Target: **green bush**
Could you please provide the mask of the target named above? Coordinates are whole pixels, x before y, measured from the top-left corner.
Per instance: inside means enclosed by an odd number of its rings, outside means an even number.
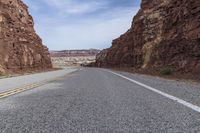
[[[165,68],[163,69],[162,69],[160,73],[163,75],[171,75],[173,72],[171,68]]]
[[[0,76],[5,76],[6,74],[2,72],[0,72]]]

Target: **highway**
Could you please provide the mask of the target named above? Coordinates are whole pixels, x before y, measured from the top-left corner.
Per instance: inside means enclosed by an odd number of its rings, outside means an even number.
[[[200,85],[197,83],[190,83],[137,74],[132,74],[124,72],[118,72],[105,69],[95,68],[67,68],[67,69],[51,72],[23,76],[3,79],[0,79],[0,132],[3,133],[200,133]]]

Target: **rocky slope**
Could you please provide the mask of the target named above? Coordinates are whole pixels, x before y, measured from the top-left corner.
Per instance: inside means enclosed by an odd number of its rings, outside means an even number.
[[[54,68],[62,68],[70,66],[80,66],[89,64],[95,62],[95,58],[96,60],[95,56],[71,56],[67,57],[51,57],[52,63]]]
[[[95,59],[96,55],[101,51],[99,50],[94,49],[90,49],[88,50],[71,50],[55,51],[50,51],[51,58],[53,66],[53,67],[58,68],[60,68],[68,66],[75,66],[86,65],[92,63],[96,61]]]
[[[27,8],[27,6],[20,0],[0,0],[0,72],[14,72],[30,70],[38,70],[50,68],[52,67],[50,57],[47,46],[42,45],[42,41],[39,36],[35,33],[34,27],[34,23],[32,18],[29,14]]]
[[[52,57],[67,57],[74,56],[72,57],[77,56],[96,56],[100,51],[101,50],[94,49],[91,49],[87,50],[69,50],[55,51],[50,51],[51,58]]]
[[[133,19],[132,26],[127,32],[117,39],[114,40],[111,48],[104,50],[99,54],[97,56],[96,66],[103,67],[124,66],[133,67],[139,69],[160,69],[168,67],[173,68],[174,71],[200,73],[200,0],[142,0],[141,8],[137,14]]]

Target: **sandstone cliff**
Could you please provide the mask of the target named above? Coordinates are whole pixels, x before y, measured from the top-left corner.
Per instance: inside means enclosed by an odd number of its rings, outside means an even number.
[[[53,67],[58,68],[60,68],[70,66],[76,66],[85,65],[83,66],[90,64],[90,63],[94,63],[96,58],[95,59],[96,55],[100,52],[100,50],[94,49],[91,49],[87,50],[71,50],[55,51],[50,51],[51,58],[53,66]]]
[[[117,39],[112,42],[112,47],[103,51],[97,56],[97,60],[96,65],[100,67],[127,66],[142,69],[159,69],[167,67],[171,67],[176,71],[200,73],[200,0],[142,0],[141,8],[137,14],[134,18],[132,23],[132,27],[127,32]]]
[[[52,67],[49,53],[47,47],[42,45],[42,41],[39,36],[35,33],[34,29],[34,25],[32,17],[30,16],[28,12],[27,7],[21,0],[0,0],[0,70],[1,72],[10,71],[12,72],[30,70],[36,70],[50,68]]]
[[[69,50],[55,51],[50,51],[50,56],[53,57],[70,57],[73,56],[71,57],[80,56],[96,56],[100,51],[101,50],[93,49],[87,49],[89,50],[85,49],[87,50]]]

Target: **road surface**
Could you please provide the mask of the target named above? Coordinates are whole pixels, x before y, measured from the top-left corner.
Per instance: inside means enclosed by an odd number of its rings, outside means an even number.
[[[154,77],[135,74],[131,74],[122,72],[115,72],[104,69],[92,68],[82,68],[80,69],[71,69],[63,70],[59,77],[61,78],[56,78],[53,76],[61,72],[59,71],[42,78],[34,75],[34,79],[38,79],[37,81],[29,82],[29,84],[43,80],[47,81],[43,84],[26,91],[0,99],[0,132],[3,133],[84,133],[183,133],[200,133],[200,88],[199,84],[186,83]],[[15,89],[17,84],[12,78],[6,80],[14,85],[6,88],[5,83],[3,91]],[[0,81],[0,86],[2,87],[1,80]]]
[[[20,87],[24,85],[26,85],[37,82],[46,80],[48,79],[61,77],[68,73],[73,72],[77,70],[76,68],[69,68],[71,67],[64,69],[62,70],[46,72],[42,73],[38,73],[34,74],[21,76],[8,78],[0,79],[0,93],[8,90],[13,88]]]

